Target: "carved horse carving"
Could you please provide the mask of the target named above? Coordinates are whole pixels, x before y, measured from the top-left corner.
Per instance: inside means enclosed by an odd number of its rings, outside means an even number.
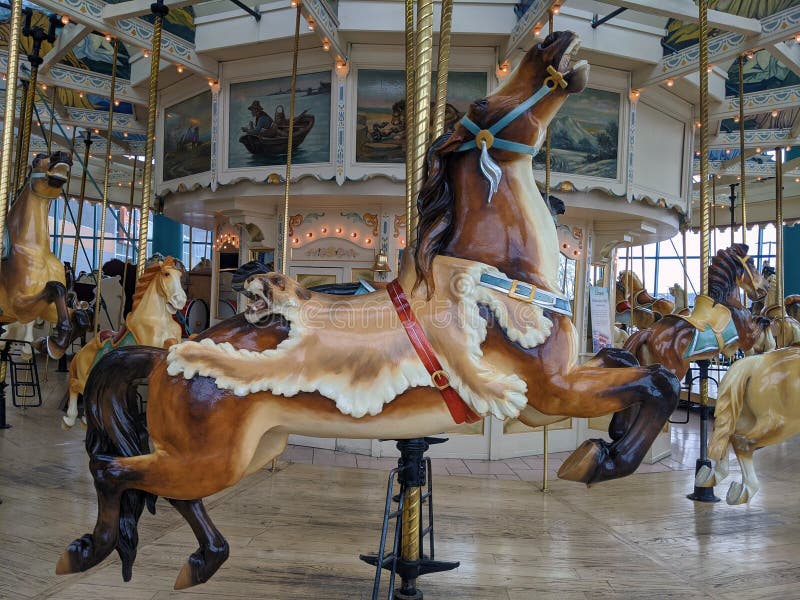
[[[800,346],[800,322],[788,313],[785,308],[790,297],[783,300],[778,297],[777,274],[773,272],[768,278],[769,286],[762,313],[766,317],[771,320],[771,328],[778,348],[793,346]],[[798,312],[793,308],[792,312]],[[789,305],[794,303],[789,301]]]
[[[662,316],[672,313],[675,306],[673,302],[663,298],[657,298],[649,294],[636,273],[629,270],[624,270],[619,273],[617,281],[617,286],[621,288],[626,301],[628,301],[633,308],[643,307],[649,309]]]
[[[671,314],[678,314],[676,315],[686,316],[691,313],[691,309],[686,306],[686,295],[683,288],[680,284],[676,283],[668,290],[675,300],[674,303],[674,308]]]
[[[661,314],[653,311],[649,308],[639,306],[633,309],[630,302],[626,298],[625,290],[617,280],[615,287],[615,321],[622,324],[635,327],[640,330],[649,328],[661,318]]]
[[[754,268],[753,259],[747,256],[747,245],[737,244],[730,248],[718,251],[709,268],[709,294],[706,298],[707,305],[698,297],[693,317],[681,317],[677,315],[667,315],[649,329],[637,332],[630,337],[623,348],[633,353],[642,364],[661,364],[681,378],[685,375],[692,360],[716,357],[720,352],[730,355],[740,349],[746,352],[769,337],[766,333],[769,324],[764,319],[754,318],[742,305],[737,291],[740,286],[752,300],[766,295],[766,282]],[[736,335],[720,344],[716,343],[693,352],[698,329],[691,321],[694,316],[713,326],[711,314],[719,312],[715,305],[720,305],[729,309],[729,315],[720,325],[718,333],[722,334],[722,330],[732,320]],[[708,308],[709,315],[699,315],[698,306],[703,306],[703,312]]]
[[[167,351],[140,347],[119,349],[102,358],[87,381],[87,448],[98,495],[99,513],[94,532],[72,542],[58,562],[57,573],[81,572],[99,563],[116,548],[122,557],[124,579],[130,578],[137,538],[136,524],[145,504],[153,508],[156,495],[167,497],[191,525],[201,545],[177,577],[177,589],[206,581],[228,556],[228,545],[210,520],[201,501],[263,467],[284,450],[290,433],[321,437],[410,438],[449,430],[455,420],[436,385],[448,389],[439,376],[416,379],[420,369],[405,359],[401,365],[371,359],[376,354],[407,357],[409,340],[393,333],[387,345],[384,327],[373,332],[361,319],[366,300],[402,328],[396,313],[384,311],[391,301],[387,289],[370,294],[343,301],[340,317],[354,319],[347,345],[313,349],[315,359],[305,366],[303,388],[279,393],[221,388],[214,379],[183,371],[180,377],[168,374]],[[555,225],[533,179],[531,155],[517,149],[539,145],[549,123],[568,95],[586,87],[588,71],[583,61],[570,70],[570,53],[578,47],[575,33],[554,33],[529,51],[497,92],[471,104],[466,121],[434,142],[428,153],[428,177],[420,193],[417,252],[406,252],[400,278],[413,311],[437,316],[428,299],[459,292],[461,279],[444,284],[436,276],[443,257],[493,270],[536,288],[514,294],[485,290],[537,313],[544,340],[513,342],[494,309],[481,308],[474,326],[481,347],[476,359],[513,375],[525,402],[517,417],[528,426],[552,423],[566,415],[586,417],[639,407],[627,430],[612,426],[612,442],[588,440],[561,466],[560,477],[592,484],[633,473],[676,404],[679,387],[676,377],[660,366],[638,367],[630,354],[611,348],[579,367],[577,334],[569,317],[515,298],[553,297],[558,291],[558,248]],[[240,314],[169,350],[170,357],[192,352],[247,357],[246,368],[265,379],[283,374],[253,370],[260,359],[269,362],[307,340],[293,322],[273,313],[253,324]],[[326,388],[343,384],[381,392],[382,386],[402,365],[414,383],[397,378],[396,396],[378,412],[358,418],[340,411]],[[280,290],[284,311],[315,305],[312,294],[281,279],[251,281],[257,291]],[[134,380],[149,375],[146,433],[137,419]],[[486,144],[486,134],[474,135],[471,128],[489,129],[519,108],[519,113],[495,137],[516,145]],[[344,378],[327,367],[340,364],[341,353],[359,365],[357,376]],[[441,336],[450,341],[447,325],[423,329],[434,347]],[[497,168],[489,183],[480,167]],[[255,318],[271,304],[255,302]],[[451,383],[470,374],[451,371]],[[342,398],[357,405],[359,398]]]
[[[57,151],[48,156],[39,153],[34,159],[31,173],[9,210],[6,228],[8,236],[3,245],[8,251],[4,257],[0,279],[0,321],[28,324],[39,318],[55,324],[54,334],[36,341],[34,347],[40,351],[47,351],[53,359],[62,357],[68,344],[89,326],[90,319],[85,312],[67,309],[65,267],[52,252],[48,224],[49,202],[59,196],[68,176],[72,161],[69,153]]]
[[[708,446],[708,457],[717,462],[713,468],[701,467],[696,476],[696,485],[703,487],[713,487],[726,478],[729,472],[729,448],[732,446],[742,471],[742,482],[732,482],[726,497],[728,504],[735,505],[750,502],[760,488],[754,465],[753,454],[757,449],[782,442],[800,432],[800,348],[792,347],[742,359],[733,364],[721,382],[715,408],[715,422],[713,434]]]
[[[163,262],[159,261],[150,264],[136,284],[131,311],[126,318],[123,328],[119,331],[101,331],[74,356],[69,368],[69,400],[67,413],[63,418],[62,428],[71,428],[76,423],[78,398],[84,391],[86,381],[92,368],[103,355],[116,348],[131,345],[138,345],[167,348],[181,339],[181,326],[171,317],[186,304],[186,295],[181,285],[182,272],[172,257],[167,257]]]

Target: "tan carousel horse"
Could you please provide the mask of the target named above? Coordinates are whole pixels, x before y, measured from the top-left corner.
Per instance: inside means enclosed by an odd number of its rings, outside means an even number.
[[[634,272],[630,270],[624,270],[619,273],[617,281],[617,286],[622,288],[625,298],[632,306],[636,308],[640,307],[649,309],[662,316],[674,312],[674,303],[664,298],[656,298],[648,293],[638,275]]]
[[[773,273],[768,277],[769,289],[764,304],[764,308],[761,314],[771,320],[771,328],[778,348],[793,346],[800,346],[800,323],[797,319],[792,317],[785,308],[787,299],[785,300],[778,298],[777,275]],[[791,311],[796,313],[796,308]]]
[[[753,261],[747,254],[747,245],[736,244],[730,248],[718,251],[708,268],[709,278],[708,296],[697,296],[692,314],[688,316],[667,315],[649,329],[637,332],[630,337],[623,348],[635,354],[641,364],[661,364],[682,379],[688,370],[691,361],[714,358],[720,353],[730,356],[738,350],[748,351],[754,347],[761,351],[768,349],[770,344],[769,325],[766,319],[754,317],[742,306],[737,288],[742,288],[751,300],[765,296],[767,283],[755,269]]]
[[[680,284],[676,283],[671,287],[669,288],[669,292],[673,297],[675,299],[672,314],[676,314],[682,316],[687,316],[691,313],[691,309],[686,306],[686,296],[683,288]]]
[[[639,330],[646,329],[650,327],[661,318],[661,315],[646,307],[637,307],[633,310],[631,303],[626,299],[624,287],[623,289],[617,281],[615,288],[615,322],[634,327]]]
[[[588,80],[588,65],[582,61],[570,70],[570,55],[577,47],[577,36],[569,32],[553,33],[526,54],[517,69],[494,94],[473,103],[461,124],[435,141],[428,153],[427,179],[420,193],[417,252],[406,252],[399,278],[385,289],[348,299],[311,292],[279,273],[251,277],[245,288],[254,301],[246,311],[167,351],[141,347],[119,349],[105,356],[91,373],[85,392],[88,416],[87,449],[100,503],[95,531],[72,542],[57,564],[57,574],[86,571],[117,549],[122,557],[124,580],[130,577],[137,541],[136,524],[145,504],[152,508],[157,495],[167,498],[191,525],[200,545],[176,578],[177,589],[206,581],[228,557],[228,545],[207,515],[201,499],[262,468],[283,451],[290,433],[319,437],[412,438],[450,430],[455,422],[470,422],[487,415],[516,416],[528,426],[554,422],[566,415],[586,417],[639,407],[627,431],[615,431],[612,442],[588,440],[560,467],[560,477],[592,484],[633,473],[676,405],[679,386],[676,377],[659,366],[638,367],[627,352],[611,349],[578,366],[579,340],[569,315],[569,300],[558,293],[558,247],[555,224],[533,178],[531,157],[547,126],[569,94],[582,91]],[[146,432],[138,419],[134,380],[149,376]]]
[[[39,318],[55,324],[53,335],[36,341],[33,346],[40,351],[46,351],[54,358],[60,358],[72,340],[89,327],[90,318],[85,311],[71,311],[66,304],[65,267],[51,251],[51,240],[48,228],[48,214],[51,201],[60,195],[73,162],[69,153],[57,151],[48,156],[39,153],[33,160],[31,173],[9,209],[6,226],[7,236],[3,244],[2,273],[0,277],[0,322],[7,323],[17,322],[26,328],[25,339],[32,336],[33,322]]]
[[[754,450],[782,442],[800,432],[800,348],[790,347],[735,361],[722,380],[716,402],[714,431],[708,446],[708,457],[715,461],[713,469],[703,465],[696,475],[696,486],[712,487],[724,480],[729,472],[729,449],[731,445],[742,470],[742,482],[731,482],[726,499],[730,505],[742,504],[751,501],[760,488],[753,460]]]
[[[92,368],[102,356],[116,348],[133,345],[167,348],[181,339],[181,327],[173,318],[174,314],[182,309],[186,302],[186,295],[181,285],[182,270],[171,256],[161,261],[155,261],[146,267],[144,274],[137,282],[131,311],[126,317],[124,326],[117,332],[107,330],[101,331],[74,356],[69,368],[69,400],[67,413],[63,418],[62,428],[68,429],[75,425],[78,412],[77,406],[79,397],[84,391],[86,381]]]

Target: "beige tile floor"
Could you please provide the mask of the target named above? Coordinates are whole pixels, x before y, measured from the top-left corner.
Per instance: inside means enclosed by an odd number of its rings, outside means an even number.
[[[729,599],[800,599],[800,489],[795,476],[800,466],[800,440],[759,451],[757,465],[764,489],[749,507],[694,504],[683,497],[690,491],[697,433],[692,425],[673,430],[674,457],[632,476],[590,488],[553,479],[549,495],[537,491],[542,459],[535,457],[496,462],[448,460],[436,461],[437,558],[461,560],[458,570],[421,579],[426,598],[528,600],[704,598]],[[52,573],[58,556],[68,541],[92,529],[96,507],[80,430],[61,431],[57,406],[64,375],[51,374],[44,408],[8,411],[12,429],[0,433],[0,598],[161,600],[306,599],[368,598],[373,572],[357,559],[359,553],[376,550],[386,472],[396,461],[293,447],[282,456],[276,473],[264,470],[208,500],[209,513],[231,543],[231,557],[211,582],[184,592],[171,592],[173,579],[196,544],[186,523],[162,500],[156,517],[145,513],[140,524],[140,548],[131,583],[122,582],[116,556],[87,573],[58,578]],[[552,455],[553,470],[562,457]]]

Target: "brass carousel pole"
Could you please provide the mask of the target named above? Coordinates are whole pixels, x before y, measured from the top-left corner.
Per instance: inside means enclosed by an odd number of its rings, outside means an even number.
[[[699,0],[700,98],[700,173],[701,245],[700,267],[701,271],[701,295],[707,295],[709,286],[708,266],[710,257],[710,243],[709,152],[708,41],[708,0]],[[700,456],[696,462],[696,473],[703,467],[711,468],[711,463],[707,455],[708,427],[709,410],[708,403],[708,360],[698,361],[700,388]],[[688,495],[688,499],[704,502],[715,502],[720,500],[714,494],[713,487],[699,487],[695,484],[693,493]]]
[[[440,34],[439,41],[437,75],[437,88],[432,139],[436,139],[444,133],[449,69],[450,46],[452,15],[452,0],[442,0],[441,7]]]
[[[412,221],[416,222],[416,218],[411,218],[416,209],[415,205],[413,177],[414,147],[412,135],[414,127],[414,115],[415,59],[414,0],[405,0],[405,33],[406,91],[405,128],[404,132],[405,138],[405,181],[406,203],[406,232],[407,248],[410,248],[411,236],[410,225]]]
[[[27,167],[27,157],[23,157],[22,152],[22,140],[23,138],[21,134],[23,127],[22,121],[24,117],[27,98],[27,94],[28,84],[27,80],[20,80],[19,93],[19,119],[17,125],[16,148],[16,161],[14,169],[14,174],[13,189],[18,190],[22,184],[20,173],[22,170],[22,177],[24,177],[26,169],[19,166],[21,160]]]
[[[60,227],[58,246],[58,259],[62,260],[65,232],[65,228],[68,211],[69,196],[70,182],[71,184],[72,169],[70,169],[67,178],[67,182],[64,188],[64,205]],[[73,132],[70,147],[71,151],[74,151],[77,132],[77,128],[73,128]],[[70,266],[74,268],[74,264]]]
[[[131,178],[128,214],[129,229],[128,230],[128,238],[125,247],[125,255],[122,282],[123,292],[126,288],[128,270],[127,265],[129,257],[129,251],[132,245],[133,223],[134,200],[136,176],[136,171],[138,156],[134,154],[134,160]],[[121,325],[124,315],[125,301],[120,306],[118,321]]]
[[[433,36],[433,0],[418,0],[417,7],[416,46],[415,65],[413,137],[408,141],[413,144],[412,181],[412,206],[407,224],[407,247],[413,249],[416,245],[418,215],[413,203],[418,195],[424,179],[425,157],[430,135],[430,112]]]
[[[147,245],[148,221],[152,192],[152,175],[156,120],[157,97],[163,20],[170,10],[164,4],[164,0],[156,0],[151,6],[151,11],[154,15],[149,86],[149,107],[146,133],[145,154],[143,173],[143,194],[141,207],[137,259],[137,280],[143,275],[147,256]]]
[[[784,327],[785,323],[784,319],[786,315],[784,307],[784,246],[783,223],[783,165],[782,148],[776,146],[775,151],[775,182],[776,210],[776,249],[775,264],[777,295],[777,305],[780,309],[780,339],[776,340],[779,348],[784,347],[785,343],[785,338]]]
[[[114,38],[112,66],[108,115],[108,126],[106,134],[106,145],[104,175],[104,183],[100,232],[97,254],[98,273],[96,277],[94,327],[94,335],[98,335],[102,301],[102,271],[106,226],[106,215],[108,208],[109,182],[111,156],[116,76],[119,44],[118,38]],[[113,323],[108,324],[113,328]]]
[[[296,106],[296,92],[299,46],[299,36],[301,13],[301,5],[298,1],[296,12],[293,57],[291,80],[290,109],[287,148],[287,158],[285,174],[283,220],[283,236],[281,252],[282,257],[281,264],[281,271],[284,275],[288,272],[289,224],[289,208],[293,144],[294,122]]]
[[[22,17],[22,0],[11,0],[8,49],[6,86],[5,97],[5,112],[3,116],[3,139],[2,152],[0,156],[0,253],[2,251],[8,207],[12,190],[13,168],[13,153],[12,148],[14,133],[14,127],[19,49],[19,41]],[[6,420],[5,383],[7,363],[4,359],[0,364],[0,429],[6,429],[10,427]],[[6,330],[0,323],[0,336]]]
[[[56,96],[57,92],[57,88],[54,86],[52,87],[51,102],[51,106],[49,123],[48,127],[47,146],[47,151],[48,157],[52,153],[53,135],[53,131],[55,111]]]
[[[83,139],[85,147],[83,166],[81,178],[79,202],[75,226],[75,234],[72,261],[72,267],[77,276],[77,267],[78,253],[81,236],[82,218],[85,201],[85,195],[88,172],[91,145],[93,142],[91,135],[91,130],[85,129]]]
[[[739,70],[739,130],[740,138],[739,143],[740,157],[740,195],[742,218],[742,242],[746,245],[747,233],[746,195],[745,193],[745,134],[744,111],[744,80],[743,76],[744,60],[744,56],[740,55],[738,60]]]
[[[687,242],[686,235],[687,237],[688,224],[684,223],[681,227],[682,240],[683,268],[683,279],[684,283],[683,287],[684,289],[683,294],[684,304],[684,308],[689,309],[688,296],[688,289],[689,285],[687,263]]]

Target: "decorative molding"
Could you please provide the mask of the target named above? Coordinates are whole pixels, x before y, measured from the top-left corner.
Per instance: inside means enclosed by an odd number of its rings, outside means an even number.
[[[800,101],[800,85],[786,87],[757,92],[748,93],[744,95],[744,112],[749,115],[777,110],[796,108]],[[739,115],[739,99],[735,96],[726,98],[718,110],[713,111],[710,115],[710,119],[731,118]]]
[[[394,231],[393,236],[395,238],[399,238],[401,230],[404,231],[406,230],[406,214],[400,214],[398,215],[394,215],[393,227]]]
[[[338,35],[338,28],[339,24],[328,3],[324,0],[303,0],[302,7],[306,15],[306,18],[311,17],[315,23],[315,27],[318,31],[321,37],[327,38],[331,44],[332,56],[346,62],[348,58],[347,53]]]
[[[212,192],[216,192],[218,185],[218,168],[217,166],[219,126],[219,97],[220,85],[218,82],[211,86],[212,97],[211,116],[211,137],[210,160],[210,188]]]
[[[554,0],[533,0],[525,12],[513,28],[500,56],[500,65],[509,59],[516,50],[534,30],[537,24],[541,24],[548,12],[554,4]]]
[[[630,104],[629,132],[628,141],[628,154],[627,177],[628,192],[630,193],[634,180],[634,164],[635,160],[634,153],[634,149],[636,125],[636,111],[638,103],[637,99],[631,99]]]
[[[346,86],[347,76],[340,77],[337,71],[337,92],[336,125],[336,150],[335,154],[336,174],[336,180],[339,186],[344,184],[346,178],[344,166],[345,160],[345,138],[346,116]]]
[[[789,141],[795,141],[791,136],[791,129],[763,129],[759,130],[745,130],[745,148],[762,146],[767,147],[781,145],[785,145]],[[740,138],[738,130],[735,132],[722,132],[710,141],[709,147],[713,149],[730,148],[738,150],[740,146],[739,142]]]

